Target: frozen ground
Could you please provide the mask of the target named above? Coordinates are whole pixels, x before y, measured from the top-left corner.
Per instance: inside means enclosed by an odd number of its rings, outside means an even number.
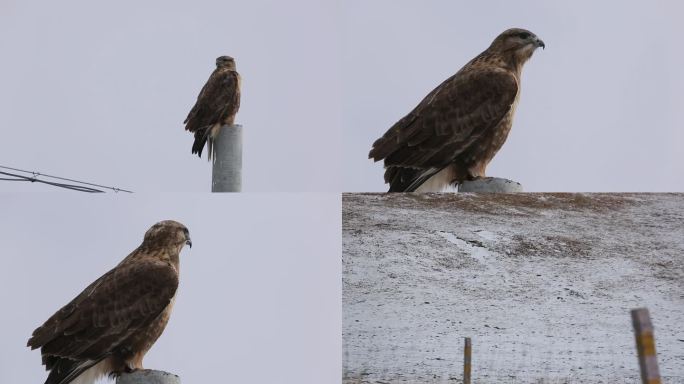
[[[629,310],[648,306],[654,325],[659,364],[664,383],[684,383],[684,194],[440,194],[431,195],[403,194],[344,194],[343,199],[343,383],[461,383],[463,336],[473,338],[473,383],[639,383],[638,366]]]

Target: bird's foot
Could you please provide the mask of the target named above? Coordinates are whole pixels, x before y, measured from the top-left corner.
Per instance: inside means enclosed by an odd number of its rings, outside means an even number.
[[[466,180],[469,181],[474,181],[478,180],[486,178],[484,177],[486,176],[469,175]]]
[[[109,374],[110,378],[115,379],[124,374],[129,374],[134,372],[140,370],[140,368],[137,368],[129,364],[125,364],[120,370],[113,371]]]
[[[486,178],[483,176],[479,176],[468,174],[469,175],[465,175],[465,177],[457,178],[451,181],[450,186],[451,187],[456,190],[462,185],[466,182],[474,181],[476,180]]]
[[[125,371],[125,373],[132,373],[140,369],[127,364],[124,369]]]

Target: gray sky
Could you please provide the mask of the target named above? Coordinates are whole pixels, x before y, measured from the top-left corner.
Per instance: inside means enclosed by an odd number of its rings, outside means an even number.
[[[180,375],[185,383],[205,383],[223,381],[242,383],[334,383],[341,379],[341,277],[340,273],[341,237],[340,197],[334,194],[313,194],[167,195],[103,196],[89,200],[78,194],[31,194],[5,194],[0,201],[2,245],[0,276],[0,301],[3,305],[0,335],[0,383],[43,383],[46,375],[40,363],[40,354],[25,347],[27,339],[35,328],[138,246],[149,226],[162,219],[176,219],[189,227],[194,248],[185,248],[181,255],[181,280],[175,307],[167,329],[145,358],[145,367],[170,371]]]
[[[428,4],[405,0],[320,0],[211,2],[120,2],[110,4],[76,1],[65,3],[7,0],[0,3],[0,48],[3,52],[0,77],[0,113],[5,127],[0,145],[0,164],[145,192],[210,190],[210,164],[191,155],[192,135],[184,131],[182,122],[220,54],[233,55],[243,79],[243,102],[236,121],[245,126],[244,191],[383,191],[382,166],[366,159],[371,143],[419,102],[423,96],[486,47],[498,33],[512,26],[527,27],[545,40],[548,49],[537,52],[524,70],[522,96],[511,137],[491,164],[487,173],[520,181],[527,191],[684,191],[684,117],[681,113],[684,57],[679,48],[684,25],[676,18],[684,12],[684,4],[676,1],[577,1],[564,3],[541,1],[433,1]],[[2,191],[51,190],[48,186],[3,182]]]
[[[510,137],[488,169],[488,175],[510,178],[522,183],[526,191],[684,191],[684,95],[684,56],[682,49],[684,3],[680,1],[505,1],[432,1],[428,7],[422,2],[403,0],[347,0],[345,10],[343,58],[343,187],[345,191],[384,191],[382,163],[373,164],[367,157],[371,144],[393,124],[411,110],[431,90],[486,48],[499,33],[510,27],[524,27],[534,32],[545,41],[547,49],[538,51],[524,69],[521,99]]]
[[[4,130],[0,144],[0,165],[14,167],[146,192],[171,191],[210,191],[211,166],[191,153],[193,138],[181,125],[213,68],[217,55],[233,55],[243,79],[242,105],[235,122],[244,125],[243,191],[341,191],[340,113],[341,13],[337,0],[259,0],[220,2],[120,1],[109,3],[80,0],[63,2],[3,0],[0,4],[0,48],[3,58],[0,68],[0,113]],[[49,190],[53,187],[4,182],[1,190]]]

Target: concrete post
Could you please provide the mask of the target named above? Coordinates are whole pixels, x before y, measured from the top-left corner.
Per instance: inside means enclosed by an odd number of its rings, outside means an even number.
[[[467,337],[465,338],[464,353],[464,361],[463,380],[463,384],[471,384],[471,353],[472,349],[471,338]]]
[[[212,192],[241,192],[242,170],[242,126],[237,124],[230,126],[223,126],[214,142],[212,166]]]
[[[631,311],[632,320],[634,329],[641,375],[643,384],[660,384],[661,382],[657,361],[653,328],[650,318],[649,312],[647,308],[639,308]]]
[[[125,373],[119,376],[116,380],[116,384],[180,384],[181,382],[178,376],[167,372],[147,369],[142,370],[138,370],[131,373]]]
[[[478,179],[471,181],[466,181],[458,185],[458,192],[479,192],[502,193],[510,193],[523,192],[522,184],[511,180],[501,178],[489,177],[485,178]]]

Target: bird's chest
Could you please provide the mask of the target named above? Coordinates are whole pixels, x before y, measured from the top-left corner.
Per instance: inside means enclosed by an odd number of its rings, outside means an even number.
[[[169,320],[175,301],[175,295],[161,314],[153,321],[134,335],[129,341],[129,343],[131,350],[137,352],[136,355],[141,355],[135,357],[142,360],[142,356],[146,353],[160,336],[165,328]]]
[[[503,145],[507,138],[511,129],[515,111],[518,103],[518,97],[516,97],[510,110],[499,123],[494,126],[472,145],[466,157],[466,163],[478,166],[486,166],[493,158]]]
[[[233,125],[235,117],[240,107],[241,85],[241,77],[236,71],[235,76],[235,86],[226,91],[231,92],[230,98],[223,113],[223,117],[221,123],[224,125]],[[210,136],[215,138],[219,131],[217,131]],[[214,128],[216,129],[220,128],[220,124],[219,126]]]

